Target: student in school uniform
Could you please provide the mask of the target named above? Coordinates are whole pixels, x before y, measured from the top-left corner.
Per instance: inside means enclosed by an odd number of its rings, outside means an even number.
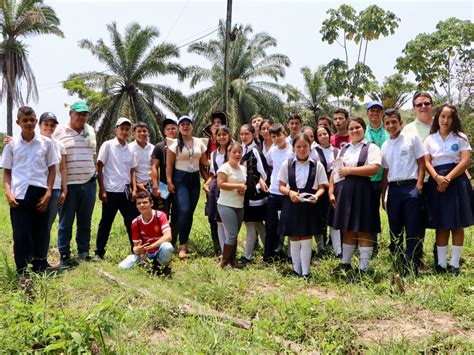
[[[333,162],[337,157],[339,150],[331,145],[330,143],[331,131],[327,126],[322,125],[317,127],[315,141],[316,145],[315,150],[319,159],[326,171],[328,182],[333,168]],[[321,224],[323,227],[323,236],[327,238],[327,233],[328,217],[332,208],[329,202],[329,197],[327,192],[320,197],[321,220]],[[339,230],[330,227],[329,232],[334,253],[337,258],[340,258],[342,254],[341,245],[341,235]],[[322,239],[320,243],[323,245],[318,245],[318,250],[325,250],[325,239]]]
[[[348,143],[352,139],[348,131],[349,112],[343,108],[339,108],[334,111],[333,118],[334,125],[336,128],[336,133],[331,136],[331,145],[339,149]]]
[[[273,145],[273,143],[269,130],[271,126],[273,123],[271,120],[267,119],[263,119],[260,125],[259,131],[260,135],[259,139],[262,152],[266,159],[268,152]]]
[[[308,277],[311,262],[312,244],[312,236],[318,233],[321,228],[319,215],[321,212],[318,207],[318,202],[324,192],[328,182],[322,163],[313,161],[310,157],[311,141],[306,134],[300,132],[292,141],[295,158],[282,161],[278,177],[280,191],[285,197],[283,204],[279,225],[280,233],[289,237],[294,273],[299,276]]]
[[[154,145],[149,142],[148,139],[149,134],[148,125],[144,122],[138,121],[133,127],[133,134],[135,139],[129,146],[129,147],[133,154],[135,161],[134,165],[137,166],[131,170],[132,196],[134,200],[136,195],[139,191],[147,191],[151,192],[152,188],[151,174],[152,156]]]
[[[236,142],[231,142],[227,149],[228,161],[221,166],[217,172],[217,183],[220,193],[217,203],[218,211],[226,230],[226,234],[221,263],[222,268],[228,265],[238,268],[243,266],[236,260],[237,243],[237,239],[244,216],[244,196],[247,188],[246,183],[246,168],[240,164],[243,150],[241,145]]]
[[[217,229],[218,233],[217,238],[217,242],[213,237],[214,251],[216,255],[222,255],[225,241],[225,230],[217,209],[217,202],[220,192],[217,186],[217,171],[227,160],[227,149],[232,140],[231,131],[227,126],[221,125],[216,132],[216,138],[217,148],[210,156],[210,172],[208,180],[204,183],[203,188],[206,191],[207,197],[205,209],[205,213],[208,218],[214,220],[217,224]]]
[[[2,157],[2,163],[5,194],[10,208],[10,213],[13,235],[13,247],[15,263],[20,286],[27,286],[26,283],[29,278],[27,271],[28,265],[31,261],[33,272],[45,271],[47,264],[47,255],[49,246],[48,225],[48,220],[45,215],[51,195],[55,178],[55,166],[60,163],[51,139],[35,133],[37,121],[35,112],[31,107],[25,106],[19,108],[16,122],[21,128],[21,134],[14,137],[9,144],[5,145]]]
[[[402,133],[403,122],[399,112],[394,109],[389,109],[384,112],[383,123],[384,127],[390,136],[389,140],[383,143],[381,150],[382,154],[382,167],[384,168],[382,184],[382,202],[387,195],[387,202],[385,208],[387,212],[390,230],[390,250],[396,271],[401,271],[405,277],[413,273],[417,276],[418,268],[415,258],[417,248],[420,241],[420,222],[422,218],[422,193],[425,170],[425,150],[419,137],[409,133]],[[405,248],[403,234],[405,230],[405,242]]]
[[[272,262],[277,256],[277,252],[280,242],[280,234],[278,233],[279,213],[283,205],[284,197],[280,191],[278,177],[279,170],[283,161],[287,160],[294,157],[292,148],[287,141],[287,133],[284,127],[281,123],[274,123],[270,128],[270,133],[274,146],[269,151],[267,155],[267,162],[272,170],[269,189],[269,193],[266,211],[266,220],[265,224],[266,236],[264,250],[264,262]]]
[[[366,125],[361,117],[350,118],[348,130],[352,140],[339,151],[338,160],[344,165],[337,170],[337,175],[345,180],[339,182],[340,186],[336,197],[334,193],[334,181],[339,178],[333,173],[330,178],[329,199],[335,210],[334,214],[333,227],[340,230],[343,235],[342,262],[334,271],[335,275],[342,271],[346,272],[352,270],[351,262],[357,241],[360,249],[360,260],[359,271],[363,273],[367,272],[373,249],[372,235],[380,232],[380,214],[373,213],[376,205],[376,197],[369,178],[374,175],[380,170],[381,160],[381,153],[379,148],[374,144],[367,141],[364,136]]]
[[[240,130],[240,138],[243,149],[243,155],[240,163],[246,168],[246,180],[247,188],[244,201],[244,220],[246,227],[246,244],[244,256],[241,258],[241,262],[246,263],[251,261],[257,240],[257,234],[259,235],[263,244],[265,244],[265,239],[266,235],[264,223],[266,215],[266,206],[268,193],[267,180],[269,173],[269,168],[266,159],[255,141],[256,135],[254,127],[250,124],[243,124]]]
[[[472,193],[472,188],[466,174],[470,161],[472,149],[468,138],[463,132],[461,122],[455,106],[448,104],[444,104],[436,112],[431,129],[431,134],[426,139],[424,143],[427,154],[425,158],[426,168],[430,175],[427,188],[427,228],[436,229],[437,261],[435,272],[442,273],[448,271],[456,275],[460,273],[459,261],[462,252],[464,240],[464,229],[474,224],[473,212],[471,208],[470,194]],[[450,233],[452,237],[452,253],[449,265],[447,263],[448,246]]]
[[[102,202],[102,213],[97,233],[95,254],[97,259],[103,259],[106,252],[106,246],[109,238],[112,225],[118,210],[121,214],[127,231],[131,251],[133,252],[133,246],[131,224],[134,218],[139,214],[129,192],[125,191],[130,187],[131,179],[131,170],[136,167],[133,154],[127,141],[131,130],[131,122],[128,118],[122,117],[116,121],[115,128],[115,133],[116,137],[103,143],[99,151],[97,164],[99,191],[99,198]]]
[[[287,127],[289,131],[289,134],[286,139],[288,143],[291,147],[293,139],[295,138],[298,133],[300,133],[302,126],[302,119],[299,115],[293,114],[295,115],[290,115],[288,119]]]

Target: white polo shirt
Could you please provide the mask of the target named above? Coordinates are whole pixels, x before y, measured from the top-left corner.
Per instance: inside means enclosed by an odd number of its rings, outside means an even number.
[[[116,137],[103,143],[99,150],[98,161],[100,161],[104,164],[103,171],[104,187],[107,192],[125,192],[125,184],[130,184],[131,180],[131,169],[135,167],[133,154],[128,144],[126,143],[122,146]]]
[[[272,146],[267,155],[267,160],[268,164],[272,167],[271,181],[269,189],[270,193],[278,195],[282,195],[279,189],[279,183],[278,176],[280,168],[284,160],[293,159],[294,155],[291,145],[287,144],[287,146],[285,149],[281,149],[277,146]]]
[[[424,143],[427,154],[431,155],[432,159],[431,163],[434,167],[445,164],[453,163],[458,164],[461,160],[461,152],[466,151],[470,151],[472,150],[467,137],[465,134],[460,132],[458,136],[451,131],[444,141],[438,132],[435,133],[427,137]]]
[[[12,180],[11,181],[11,191],[17,199],[24,199],[29,185],[33,186],[47,188],[48,168],[59,163],[59,159],[56,153],[52,140],[36,133],[30,142],[25,141],[21,135],[15,136],[9,144],[5,145],[2,156],[2,167],[5,169],[11,169]]]
[[[351,142],[347,143],[348,147],[344,154],[342,158],[345,166],[352,167],[356,167],[358,162],[360,152],[364,143],[369,143],[365,138],[355,145]],[[379,147],[375,144],[369,144],[368,152],[368,156],[365,165],[381,165],[381,152]],[[341,153],[344,149],[341,149],[339,152],[338,157],[340,157]]]
[[[136,175],[137,183],[146,183],[151,181],[151,157],[155,146],[148,142],[143,149],[136,141],[134,141],[128,145],[133,154],[135,160],[134,165],[136,165]]]
[[[383,143],[381,150],[382,154],[382,167],[388,170],[387,178],[389,182],[418,179],[418,168],[417,159],[424,157],[426,152],[420,138],[416,135],[411,133],[401,133],[397,138],[393,139],[391,138]]]
[[[315,190],[317,190],[319,185],[327,185],[328,183],[327,176],[323,165],[319,161],[315,161],[310,158],[303,162],[299,161],[294,157],[293,162],[295,162],[295,175],[296,185],[298,189],[302,189],[306,187],[307,182],[309,178],[310,166],[310,161],[316,164],[316,173],[315,180],[312,187]],[[288,166],[288,160],[285,160],[281,165],[278,176],[278,182],[284,182],[288,188],[289,187]]]
[[[403,130],[402,128],[402,133],[411,133],[416,135],[420,138],[422,142],[428,137],[430,133],[431,126],[430,124],[426,124],[422,122],[417,118],[414,118],[416,119],[412,122],[404,126]]]

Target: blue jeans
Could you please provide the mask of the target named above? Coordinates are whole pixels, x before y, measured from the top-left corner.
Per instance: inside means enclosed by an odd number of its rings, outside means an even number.
[[[199,199],[200,191],[200,181],[199,172],[190,173],[174,169],[173,174],[173,183],[175,187],[175,201],[177,206],[178,212],[177,224],[178,228],[178,233],[180,244],[187,244],[189,240],[189,236],[193,221],[193,215]]]
[[[77,217],[76,241],[77,245],[78,253],[84,255],[89,253],[89,247],[91,235],[91,220],[96,198],[96,179],[92,179],[84,184],[74,184],[68,185],[68,193],[65,201],[60,210],[58,237],[58,248],[61,255],[69,256],[71,252],[70,248],[70,244],[72,236],[72,229],[75,218]]]
[[[147,253],[147,259],[156,259],[160,265],[165,266],[170,264],[171,262],[174,251],[173,245],[169,242],[165,242],[160,245],[159,251],[153,253]],[[132,268],[135,264],[141,262],[141,256],[136,254],[130,255],[119,264],[119,268],[125,270]]]
[[[48,208],[46,212],[48,223],[48,228],[47,233],[48,239],[48,243],[49,245],[50,235],[51,229],[59,210],[58,205],[58,201],[61,195],[61,189],[53,189],[52,192],[51,197],[49,201]]]

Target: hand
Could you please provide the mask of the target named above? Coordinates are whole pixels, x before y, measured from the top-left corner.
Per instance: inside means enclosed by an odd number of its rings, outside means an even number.
[[[451,180],[444,176],[439,175],[437,176],[436,176],[435,180],[439,186],[443,187],[445,189],[447,188]]]
[[[446,190],[446,188],[445,188],[440,185],[437,186],[437,191],[441,193],[444,193]]]
[[[19,204],[16,200],[14,195],[12,194],[14,193],[6,193],[6,196],[8,204],[11,208],[15,208],[19,206]]]
[[[169,193],[175,193],[175,187],[173,183],[172,182],[168,182],[168,189]]]
[[[416,187],[420,193],[421,195],[423,188],[423,183],[418,183],[417,182]]]
[[[147,244],[143,245],[143,249],[146,251],[156,248],[154,245],[154,244],[145,243]]]
[[[203,190],[207,193],[209,193],[210,189],[209,189],[210,187],[208,183],[204,183],[206,184],[203,184]]]
[[[105,204],[107,201],[107,194],[105,190],[100,190],[99,193],[99,197],[100,201],[104,202]]]
[[[338,172],[340,177],[345,177],[351,174],[351,172],[352,168],[350,167],[342,167]]]
[[[46,192],[40,200],[36,206],[37,210],[41,212],[45,212],[47,209],[51,195],[51,192]]]
[[[61,208],[65,201],[67,194],[67,190],[63,190],[58,200],[58,204],[57,202],[58,208]]]
[[[135,189],[132,190],[132,196],[131,194],[132,201],[136,201],[135,200],[137,194],[137,190]]]
[[[9,144],[12,140],[13,138],[10,136],[5,136],[3,140],[3,145]]]
[[[157,199],[161,199],[161,192],[158,187],[154,187],[152,190],[152,195]]]
[[[288,196],[289,196],[291,201],[294,203],[298,203],[300,202],[299,193],[298,193],[294,191],[290,191]]]
[[[237,193],[241,196],[243,196],[244,195],[247,188],[248,187],[244,184],[240,184],[240,185],[237,189]]]
[[[333,208],[336,208],[336,198],[334,194],[332,193],[330,194],[329,195],[329,200]]]
[[[139,245],[135,247],[134,248],[134,252],[137,254],[141,254],[145,252],[146,252],[146,247],[150,246],[149,245],[149,243],[144,243],[146,244]]]
[[[141,184],[137,183],[137,191],[146,191],[147,189],[145,185],[146,184]]]
[[[268,191],[269,193],[269,189],[265,181],[262,179],[260,182],[260,186],[262,191],[267,193]]]

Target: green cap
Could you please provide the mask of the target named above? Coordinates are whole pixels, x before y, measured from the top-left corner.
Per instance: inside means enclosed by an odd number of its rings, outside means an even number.
[[[76,112],[89,112],[89,108],[86,102],[84,101],[78,101],[74,103],[70,106],[70,109]]]

